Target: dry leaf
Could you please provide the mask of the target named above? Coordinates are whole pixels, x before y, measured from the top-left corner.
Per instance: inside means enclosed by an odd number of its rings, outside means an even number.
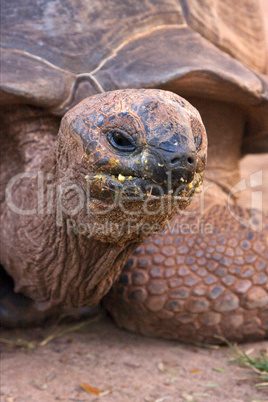
[[[219,367],[213,367],[212,370],[218,372],[224,372],[227,370],[225,368]]]
[[[199,373],[202,371],[199,369],[194,369],[189,371],[191,372],[189,373],[196,374],[194,373]]]
[[[80,387],[84,389],[87,392],[93,395],[98,396],[102,394],[102,390],[101,392],[100,390],[89,385],[85,383],[80,383]]]

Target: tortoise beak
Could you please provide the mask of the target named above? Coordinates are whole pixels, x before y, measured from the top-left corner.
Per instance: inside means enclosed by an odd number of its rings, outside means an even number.
[[[184,183],[191,183],[197,171],[198,160],[196,151],[191,149],[187,150],[178,150],[173,151],[160,149],[153,147],[148,147],[146,151],[142,154],[138,160],[133,160],[130,167],[136,172],[135,176],[143,179],[148,186],[148,181],[158,189],[162,187],[165,193],[175,190]]]
[[[197,167],[197,156],[195,152],[165,152],[161,151],[161,153],[157,159],[155,155],[148,157],[148,161],[147,168],[144,173],[144,177],[150,179],[154,182],[160,185],[166,185],[169,180],[171,187],[174,190],[182,181],[188,183],[192,181]]]

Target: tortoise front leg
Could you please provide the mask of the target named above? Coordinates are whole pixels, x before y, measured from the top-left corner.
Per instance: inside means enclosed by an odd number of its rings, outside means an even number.
[[[127,263],[119,279],[105,300],[105,306],[120,326],[132,331],[151,336],[156,336],[188,342],[222,343],[222,337],[232,341],[243,341],[265,339],[268,335],[268,249],[265,234],[249,229],[231,216],[227,206],[214,204],[207,210],[202,218],[203,228],[199,224],[198,233],[166,233],[151,237],[137,249]],[[184,230],[194,224],[195,217],[177,217],[178,227]],[[249,219],[250,211],[234,206],[233,211],[245,219]],[[256,211],[255,221],[259,218]]]

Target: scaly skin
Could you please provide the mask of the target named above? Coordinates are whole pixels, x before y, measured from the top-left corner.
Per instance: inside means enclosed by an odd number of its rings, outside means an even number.
[[[159,336],[186,342],[193,341],[212,343],[221,343],[223,338],[235,341],[243,341],[263,339],[268,336],[268,255],[267,240],[264,233],[259,233],[249,229],[231,217],[227,207],[213,204],[202,217],[202,226],[192,226],[192,230],[199,233],[189,233],[188,227],[198,222],[195,217],[179,217],[173,220],[171,225],[174,229],[148,239],[134,253],[125,266],[119,280],[112,289],[105,304],[119,325],[136,332],[151,336]],[[245,219],[250,218],[250,211],[233,206],[232,210]],[[258,219],[258,212],[253,218]]]
[[[239,163],[241,140],[244,128],[244,113],[233,105],[194,98],[190,100],[200,111],[208,133],[208,163],[204,183],[205,193],[181,215],[177,216],[166,232],[146,240],[134,253],[125,266],[118,281],[104,300],[104,304],[119,325],[129,330],[151,336],[156,336],[188,342],[196,342],[223,343],[223,338],[233,341],[243,341],[264,339],[268,337],[268,268],[267,219],[257,211],[250,211],[238,206],[236,199],[232,199],[228,206],[228,192],[239,180]],[[255,231],[232,216],[230,212],[259,228],[262,218],[262,231]]]

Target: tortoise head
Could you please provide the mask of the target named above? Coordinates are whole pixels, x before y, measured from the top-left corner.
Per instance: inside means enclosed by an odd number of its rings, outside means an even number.
[[[164,221],[175,213],[175,204],[167,209],[167,200],[176,199],[176,207],[182,209],[186,207],[202,180],[202,175],[206,162],[206,133],[198,112],[185,100],[170,92],[153,89],[134,90],[130,89],[110,92],[85,99],[65,115],[62,122],[59,138],[58,154],[60,167],[69,171],[71,166],[75,178],[86,192],[86,186],[90,195],[91,213],[98,210],[100,215],[113,221],[123,221],[136,216],[138,221],[147,222],[145,215],[149,215],[148,221]],[[142,209],[144,213],[143,218],[137,217]],[[151,215],[158,215],[153,220]]]

